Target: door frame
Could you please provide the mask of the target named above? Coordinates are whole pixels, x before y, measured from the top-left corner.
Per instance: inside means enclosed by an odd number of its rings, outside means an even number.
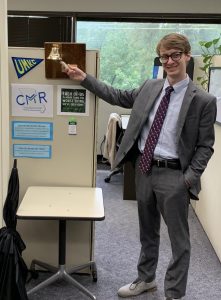
[[[3,204],[5,200],[7,192],[8,181],[9,175],[9,117],[9,85],[8,62],[8,43],[7,12],[7,0],[2,0],[0,3],[0,56],[0,157],[1,161],[0,166],[0,219],[0,228],[3,224],[3,219],[2,212]]]

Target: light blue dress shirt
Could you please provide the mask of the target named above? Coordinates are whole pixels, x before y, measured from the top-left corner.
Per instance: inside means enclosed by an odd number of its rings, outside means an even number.
[[[177,152],[178,147],[176,137],[177,123],[181,107],[184,97],[189,81],[189,75],[185,79],[173,85],[174,91],[171,93],[169,106],[167,112],[160,134],[157,145],[154,152],[154,158],[171,159],[178,158],[178,150]],[[138,143],[139,151],[143,152],[146,140],[153,121],[158,107],[163,96],[164,96],[166,87],[170,85],[166,78],[163,89],[160,95],[156,101],[154,106],[149,115],[149,117],[141,132],[140,138]]]

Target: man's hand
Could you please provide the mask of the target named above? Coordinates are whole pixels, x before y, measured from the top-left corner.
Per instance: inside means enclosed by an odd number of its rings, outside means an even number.
[[[70,79],[79,81],[83,81],[86,77],[86,73],[84,72],[75,65],[68,64],[68,69],[63,70],[63,72],[64,72],[68,75]]]

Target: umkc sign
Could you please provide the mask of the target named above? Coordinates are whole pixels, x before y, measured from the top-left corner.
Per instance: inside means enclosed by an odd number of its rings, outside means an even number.
[[[28,58],[16,57],[12,57],[12,59],[16,72],[18,78],[20,78],[26,74],[31,70],[34,68],[43,61],[43,59],[35,58]]]

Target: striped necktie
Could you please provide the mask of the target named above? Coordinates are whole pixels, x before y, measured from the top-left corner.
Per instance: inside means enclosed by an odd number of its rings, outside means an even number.
[[[169,104],[171,92],[174,90],[172,86],[168,86],[165,90],[165,94],[162,99],[156,113],[151,127],[148,135],[139,165],[140,171],[144,174],[149,172],[151,168],[154,151],[157,144],[158,140],[163,124],[167,111]]]

